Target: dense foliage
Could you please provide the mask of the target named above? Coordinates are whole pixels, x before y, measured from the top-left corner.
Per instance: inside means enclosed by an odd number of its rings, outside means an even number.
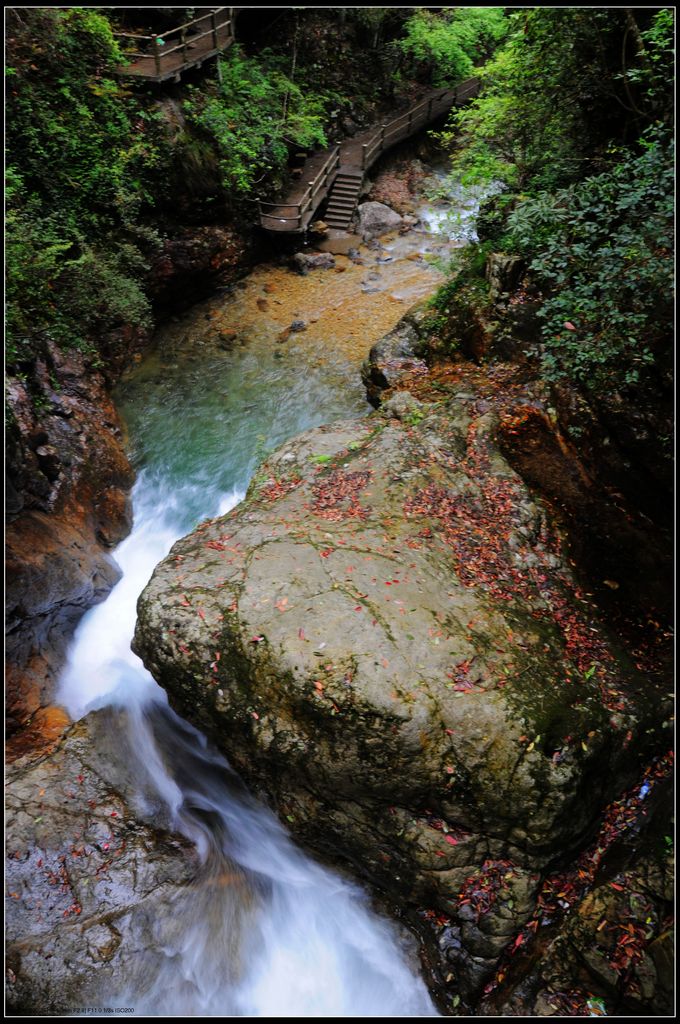
[[[484,85],[478,100],[456,111],[443,137],[451,141],[458,175],[469,181],[500,182],[504,189],[484,211],[486,235],[496,249],[519,252],[543,295],[543,369],[550,378],[567,377],[598,388],[634,382],[659,355],[669,331],[672,177],[670,170],[674,17],[670,9],[536,7],[507,12],[500,8],[292,10],[262,29],[252,53],[234,45],[219,61],[219,72],[180,87],[185,123],[172,143],[160,104],[137,82],[133,90],[122,87],[114,72],[122,58],[111,29],[112,8],[19,8],[8,14],[7,359],[9,371],[25,371],[50,339],[64,346],[92,347],[93,340],[121,323],[149,323],[150,311],[144,288],[145,269],[160,239],[150,225],[158,222],[158,207],[201,178],[208,198],[236,204],[274,192],[284,179],[291,152],[322,146],[370,116],[398,83],[409,76],[423,83],[450,84],[479,73]],[[469,281],[484,261],[488,245],[467,260]]]
[[[446,9],[436,14],[426,10],[419,10],[407,21],[405,36],[401,43],[402,50],[412,60],[414,72],[424,75],[435,85],[452,85],[472,76],[477,65],[490,54],[507,30],[507,21],[502,8],[463,8]]]
[[[518,205],[510,216],[506,247],[525,256],[531,273],[547,294],[538,315],[542,318],[545,349],[541,358],[547,379],[571,378],[595,390],[637,383],[645,366],[653,364],[669,335],[674,268],[673,257],[673,223],[674,163],[672,142],[657,131],[644,138],[641,155],[627,154],[610,171],[553,193],[543,193]]]
[[[607,149],[611,140],[631,141],[653,121],[672,118],[673,42],[673,19],[670,10],[657,11],[647,29],[632,31],[625,9],[565,8],[534,8],[512,15],[512,32],[507,42],[482,69],[483,90],[476,102],[453,113],[448,139],[458,147],[456,167],[470,182],[496,179],[523,190],[550,189],[580,179],[607,164]]]
[[[245,57],[238,46],[233,46],[220,61],[220,83],[207,90],[192,90],[184,106],[191,121],[211,138],[217,150],[221,174],[225,188],[243,195],[250,195],[254,187],[266,177],[285,168],[290,146],[312,148],[316,145],[325,146],[327,142],[323,127],[331,97],[304,88],[304,83],[285,72],[281,59],[270,51],[262,53],[258,59]]]
[[[47,336],[64,345],[86,347],[95,333],[125,320],[144,322],[150,309],[139,282],[147,254],[156,239],[140,226],[140,210],[150,202],[162,149],[152,116],[119,87],[112,74],[121,57],[107,19],[90,9],[24,9],[10,13],[8,57],[7,282],[7,361],[10,368],[32,359]]]
[[[673,225],[672,76],[673,15],[669,9],[645,12],[616,9],[535,8],[511,15],[512,35],[482,71],[483,90],[477,101],[455,113],[445,138],[454,145],[454,165],[465,182],[502,182],[505,191],[488,203],[479,224],[495,249],[522,255],[531,278],[544,296],[538,314],[542,322],[542,371],[547,380],[570,379],[596,393],[636,384],[652,367],[665,364],[672,330],[671,308]],[[473,285],[475,259],[469,259],[458,282],[447,285],[437,306],[445,309],[449,296]],[[482,264],[490,246],[488,241],[477,250]]]
[[[19,8],[8,11],[7,76],[7,367],[10,373],[28,373],[48,341],[87,350],[96,359],[98,340],[125,322],[145,327],[150,321],[150,305],[145,291],[148,265],[160,243],[160,236],[181,205],[190,222],[203,215],[213,220],[218,209],[254,213],[243,201],[274,192],[284,179],[291,151],[326,145],[329,126],[338,132],[342,117],[373,103],[386,72],[368,66],[359,36],[369,26],[371,46],[400,29],[405,17],[383,8],[369,15],[290,10],[268,36],[264,29],[254,55],[235,47],[197,76],[177,90],[184,116],[175,117],[175,101],[140,82],[125,86],[115,71],[125,61],[112,30],[117,19],[126,26],[150,32],[148,16],[128,9],[76,8]],[[181,20],[181,9],[148,9],[159,24]],[[352,89],[348,89],[347,74],[351,67]]]

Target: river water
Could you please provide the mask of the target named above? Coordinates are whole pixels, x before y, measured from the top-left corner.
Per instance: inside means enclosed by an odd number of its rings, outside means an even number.
[[[263,454],[299,432],[334,419],[364,416],[369,411],[358,370],[372,343],[389,330],[412,303],[434,291],[442,276],[431,257],[446,256],[452,243],[437,233],[437,210],[423,206],[421,226],[405,235],[386,238],[376,248],[360,247],[361,264],[337,256],[337,268],[300,277],[280,264],[263,264],[232,290],[199,304],[160,331],[153,353],[125,379],[116,398],[127,429],[130,455],[138,474],[132,495],[134,515],[133,531],[114,553],[124,575],[105,602],[90,611],[79,626],[60,685],[60,699],[74,719],[106,704],[126,709],[121,719],[140,758],[139,807],[162,806],[165,819],[197,845],[201,861],[199,874],[174,911],[175,925],[143,992],[107,993],[107,1005],[134,1006],[137,1013],[198,1015],[387,1015],[437,1015],[419,971],[412,939],[376,911],[366,893],[340,875],[318,865],[296,847],[274,815],[247,793],[223,757],[193,728],[171,711],[165,694],[130,649],[138,595],[171,545],[205,518],[229,511],[242,497]],[[295,319],[304,319],[307,329],[281,336]]]

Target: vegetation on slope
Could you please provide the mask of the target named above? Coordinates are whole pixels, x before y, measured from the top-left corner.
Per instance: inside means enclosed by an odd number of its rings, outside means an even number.
[[[31,362],[47,337],[65,346],[87,347],[95,333],[121,321],[148,321],[149,307],[139,281],[148,255],[156,241],[153,231],[141,227],[141,214],[153,204],[165,151],[152,114],[117,84],[113,76],[120,54],[107,19],[91,9],[25,9],[10,12],[8,28],[7,179],[7,364],[11,370]]]
[[[493,248],[522,255],[530,273],[545,298],[540,313],[543,325],[542,371],[549,380],[572,380],[596,393],[637,383],[649,368],[666,363],[672,328],[670,297],[672,280],[673,165],[672,124],[673,15],[669,9],[632,12],[626,9],[536,8],[512,14],[510,38],[481,72],[484,86],[480,97],[468,107],[455,112],[445,137],[457,149],[454,158],[457,173],[469,182],[500,181],[505,190],[489,202],[481,222],[486,240],[481,255]],[[436,302],[442,310],[456,289],[454,281]],[[472,256],[467,265],[484,264]]]
[[[113,32],[116,17],[133,16],[129,10],[77,8],[13,8],[8,17],[7,364],[9,372],[28,374],[48,342],[88,350],[96,361],[97,337],[125,323],[147,326],[152,315],[144,284],[148,265],[159,244],[164,215],[175,205],[178,187],[191,192],[193,178],[207,214],[218,209],[254,218],[251,202],[257,195],[272,195],[285,180],[291,152],[322,147],[343,131],[343,118],[368,116],[382,95],[387,105],[401,78],[399,40],[405,31],[404,52],[418,59],[406,70],[448,79],[465,76],[474,56],[481,56],[498,33],[503,17],[498,11],[463,10],[445,18],[456,38],[440,55],[436,18],[388,8],[286,11],[268,28],[250,25],[251,53],[236,45],[198,77],[174,90],[184,121],[174,138],[153,90],[138,81],[126,86],[115,71],[124,60]],[[423,55],[413,49],[415,39],[420,47],[429,45],[433,57],[429,70],[417,65]],[[148,9],[147,21],[168,18],[167,9]],[[446,63],[440,75],[438,59]]]
[[[148,323],[151,314],[144,284],[146,269],[157,245],[160,210],[172,204],[178,166],[215,169],[217,208],[247,209],[254,196],[272,194],[284,182],[291,153],[325,145],[343,130],[343,119],[365,115],[407,81],[445,85],[479,72],[484,88],[475,103],[454,113],[445,136],[455,148],[456,172],[471,181],[500,181],[505,188],[484,210],[484,229],[494,248],[520,253],[543,294],[543,372],[551,379],[567,378],[598,388],[631,384],[659,358],[668,337],[672,210],[671,102],[673,15],[670,9],[529,8],[507,15],[502,8],[454,8],[439,12],[386,8],[289,11],[243,48],[236,45],[220,59],[220,71],[178,89],[186,126],[173,145],[161,109],[143,86],[123,87],[114,72],[122,58],[111,28],[115,11],[76,8],[26,8],[9,12],[8,66],[7,361],[10,371],[27,372],[48,338],[63,346],[92,347],[97,335],[121,322]],[[455,281],[437,302],[444,311]],[[473,253],[469,266],[484,265]],[[337,40],[332,62],[329,40]]]

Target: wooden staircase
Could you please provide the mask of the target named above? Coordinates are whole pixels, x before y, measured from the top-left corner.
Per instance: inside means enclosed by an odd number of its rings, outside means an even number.
[[[260,223],[268,231],[304,233],[314,219],[318,209],[323,209],[323,202],[327,203],[324,219],[328,226],[341,231],[346,231],[357,203],[363,178],[382,153],[402,140],[413,135],[446,114],[452,106],[464,104],[478,94],[479,80],[475,78],[462,83],[454,89],[440,89],[429,93],[416,104],[388,123],[377,125],[324,151],[312,155],[306,162],[299,182],[292,185],[285,197],[275,202],[259,201]]]
[[[363,178],[362,169],[340,165],[332,184],[323,220],[329,227],[343,230],[347,229],[359,199]]]

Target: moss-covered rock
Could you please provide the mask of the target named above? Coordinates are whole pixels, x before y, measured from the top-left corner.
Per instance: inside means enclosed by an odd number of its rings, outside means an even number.
[[[590,832],[606,800],[637,771],[640,755],[654,745],[658,710],[638,674],[612,646],[571,576],[548,519],[496,446],[497,416],[469,399],[421,409],[398,420],[379,415],[311,430],[283,447],[263,465],[244,502],[227,516],[205,522],[172,549],[139,599],[135,648],[182,714],[213,736],[244,777],[268,793],[298,839],[336,860],[345,860],[423,921],[449,922],[441,977],[472,997],[517,929],[528,918],[544,866],[577,846]]]

